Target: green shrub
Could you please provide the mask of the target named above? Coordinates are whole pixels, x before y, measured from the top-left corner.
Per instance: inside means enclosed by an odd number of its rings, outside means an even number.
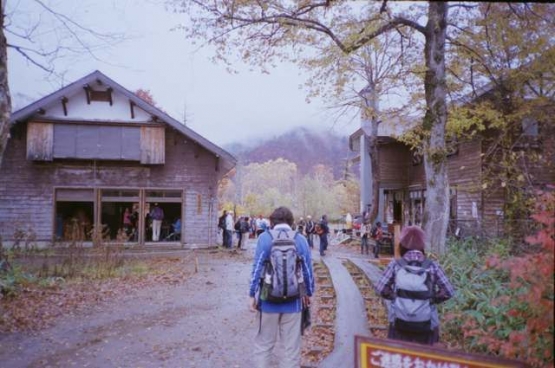
[[[553,367],[553,356],[554,246],[553,233],[554,221],[553,216],[555,203],[553,194],[543,194],[538,201],[539,206],[537,214],[533,217],[543,227],[536,236],[528,237],[527,242],[532,245],[541,245],[542,251],[515,256],[511,254],[509,244],[501,240],[481,243],[468,241],[450,243],[441,263],[457,291],[455,296],[442,306],[444,321],[442,328],[443,339],[455,347],[467,351],[520,359],[536,367]]]
[[[15,295],[20,291],[20,289],[28,286],[32,284],[36,283],[37,279],[33,275],[23,271],[19,265],[16,265],[12,267],[12,266],[4,268],[0,271],[0,290],[1,296],[8,297]]]

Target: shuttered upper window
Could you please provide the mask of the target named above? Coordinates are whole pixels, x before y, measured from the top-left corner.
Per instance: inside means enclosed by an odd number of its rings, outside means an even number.
[[[144,164],[163,164],[165,160],[165,140],[164,127],[111,125],[77,124],[29,123],[27,134],[27,156],[29,160],[48,161],[55,159],[78,159],[101,160],[138,161]]]
[[[112,126],[76,125],[54,124],[54,133],[53,158],[59,158],[127,160],[140,161],[140,127]]]

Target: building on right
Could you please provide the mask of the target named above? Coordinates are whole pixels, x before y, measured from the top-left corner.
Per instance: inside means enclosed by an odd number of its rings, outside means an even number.
[[[525,236],[533,225],[528,209],[537,197],[537,190],[555,190],[555,102],[553,98],[537,99],[528,106],[525,99],[515,102],[501,88],[488,85],[468,99],[462,99],[453,104],[450,114],[450,124],[461,124],[454,134],[448,135],[447,146],[448,173],[450,190],[450,203],[448,235],[458,237],[496,237],[509,235],[519,237]],[[426,204],[426,180],[422,154],[399,135],[379,135],[376,140],[378,146],[377,173],[379,191],[377,220],[386,225],[421,225]],[[362,143],[368,135],[367,130],[360,128],[349,137],[350,149],[360,154],[354,161],[365,161],[360,157],[371,153]],[[499,120],[483,118],[496,112]],[[365,198],[372,198],[372,193],[364,193]],[[418,134],[418,128],[413,128],[413,133]],[[514,103],[520,104],[518,109],[514,108]],[[482,113],[486,107],[489,114]]]

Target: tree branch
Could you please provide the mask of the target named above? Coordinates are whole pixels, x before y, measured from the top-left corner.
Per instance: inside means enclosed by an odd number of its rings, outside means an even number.
[[[54,73],[52,68],[48,68],[35,60],[34,58],[30,56],[27,52],[34,52],[33,50],[22,48],[24,47],[8,44],[6,46],[13,49],[22,55],[23,57],[34,65],[47,72],[50,74]]]

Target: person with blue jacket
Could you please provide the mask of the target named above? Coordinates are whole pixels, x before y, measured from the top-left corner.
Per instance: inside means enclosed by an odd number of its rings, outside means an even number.
[[[260,313],[260,324],[258,333],[255,338],[253,357],[255,367],[260,368],[271,367],[270,359],[279,334],[284,347],[284,356],[280,358],[283,367],[294,368],[299,368],[301,363],[301,324],[303,307],[308,307],[314,290],[314,284],[311,255],[306,238],[300,233],[296,233],[295,240],[298,254],[301,259],[301,265],[306,291],[306,295],[290,301],[277,303],[258,299],[261,276],[264,270],[266,262],[269,258],[273,240],[270,232],[266,231],[258,237],[254,259],[249,291],[249,307],[251,311]],[[273,230],[282,230],[291,231],[294,220],[292,212],[286,207],[278,207],[270,217],[270,225]]]

